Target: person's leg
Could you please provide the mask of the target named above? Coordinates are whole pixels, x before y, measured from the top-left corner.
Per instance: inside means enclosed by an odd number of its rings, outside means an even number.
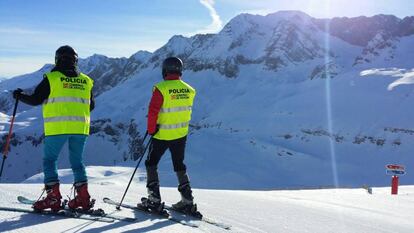
[[[83,161],[83,153],[87,137],[86,135],[70,135],[68,140],[69,148],[69,158],[74,176],[74,186],[76,191],[76,195],[74,199],[70,200],[68,204],[69,208],[75,209],[80,207],[85,210],[92,208],[92,204],[90,201],[90,196],[88,190],[87,177],[85,167]]]
[[[83,161],[83,153],[87,138],[87,136],[85,135],[70,135],[68,140],[69,148],[69,158],[74,176],[74,182],[75,184],[80,183],[87,183],[87,177],[85,167]]]
[[[171,141],[170,142],[169,149],[171,153],[172,162],[173,162],[174,171],[177,172],[181,172],[186,171],[186,166],[184,163],[185,151],[186,141],[186,137],[184,137]]]
[[[157,169],[158,168],[158,164],[162,156],[165,152],[168,147],[168,141],[160,140],[153,138],[150,145],[149,150],[148,156],[145,162],[146,169],[147,175],[147,183],[148,197],[150,201],[158,203],[162,200],[161,199],[159,188],[159,181]]]
[[[52,136],[46,136],[44,140],[44,150],[43,161],[44,181],[45,185],[52,185],[59,182],[57,170],[57,161],[59,153],[60,153],[63,146],[67,140],[67,135],[56,135]]]
[[[178,190],[182,196],[181,204],[189,205],[193,205],[193,199],[192,192],[188,175],[186,171],[186,166],[184,163],[185,151],[186,141],[186,137],[171,141],[169,149],[170,149],[174,168],[174,170],[176,173],[179,185],[178,186]]]
[[[54,136],[46,136],[44,142],[43,168],[44,174],[45,192],[46,190],[47,196],[43,199],[36,201],[33,205],[33,209],[38,210],[50,209],[53,211],[58,211],[61,207],[61,196],[59,188],[59,182],[57,170],[57,159],[60,152],[63,146],[67,139],[66,135],[58,135]]]

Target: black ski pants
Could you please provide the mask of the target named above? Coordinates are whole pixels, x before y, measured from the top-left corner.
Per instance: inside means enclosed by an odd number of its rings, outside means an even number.
[[[161,158],[167,149],[171,150],[170,151],[174,169],[175,172],[186,171],[186,166],[184,163],[184,158],[186,142],[187,136],[181,138],[173,140],[161,140],[153,138],[150,146],[148,156],[145,162],[147,169],[152,168],[156,169]]]

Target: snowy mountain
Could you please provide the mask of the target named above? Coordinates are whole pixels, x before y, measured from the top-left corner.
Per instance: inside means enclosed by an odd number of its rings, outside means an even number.
[[[101,55],[94,55],[85,59],[81,59],[79,62],[79,69],[83,72],[95,78],[96,82],[95,83],[94,93],[97,97],[102,93],[110,89],[134,74],[138,70],[139,66],[146,62],[152,53],[144,51],[140,51],[128,58],[109,58],[105,56]]]
[[[138,67],[146,61],[150,57],[151,53],[144,51],[140,51],[128,58],[109,58],[105,56],[96,54],[85,59],[79,59],[79,68],[82,72],[94,77],[95,82],[94,85],[94,95],[98,96],[103,92],[108,90],[130,77],[137,71]],[[14,99],[12,99],[10,94],[17,86],[30,93],[33,89],[41,80],[44,73],[52,69],[54,65],[47,64],[38,71],[33,73],[15,77],[1,84],[0,86],[3,91],[0,95],[0,111],[5,112],[10,111],[13,106]]]
[[[329,23],[329,33],[351,44],[361,46],[366,46],[377,34],[386,32],[388,34],[393,37],[400,37],[409,36],[414,34],[414,17],[405,17],[403,20],[392,15],[381,15],[383,14],[371,17],[359,16],[361,17],[349,18],[345,17],[328,19],[313,19],[313,22],[322,30],[326,31],[326,24]]]
[[[354,189],[291,190],[259,191],[219,190],[195,189],[194,193],[199,209],[207,217],[232,226],[230,230],[223,230],[217,227],[197,221],[189,220],[190,223],[196,224],[198,228],[184,226],[171,221],[122,208],[120,212],[115,210],[114,206],[102,203],[102,198],[108,197],[119,202],[133,168],[114,167],[88,167],[87,170],[91,177],[89,186],[92,196],[97,199],[96,208],[102,208],[108,213],[129,217],[137,217],[137,222],[122,222],[106,223],[83,220],[36,215],[23,213],[0,211],[0,230],[7,232],[113,232],[270,232],[316,232],[320,233],[337,232],[351,232],[355,233],[378,232],[390,232],[409,233],[414,231],[412,219],[414,209],[413,200],[414,186],[400,186],[399,196],[391,196],[389,188],[372,188],[372,195],[362,188]],[[9,206],[13,203],[13,207],[30,209],[30,206],[17,203],[16,196],[21,195],[31,199],[37,198],[40,192],[42,178],[39,174],[20,184],[1,184],[0,195],[0,207]],[[138,198],[145,193],[145,183],[137,178],[132,184],[123,202],[132,205],[138,202]],[[69,194],[71,190],[71,172],[67,169],[59,171],[60,176],[65,184],[61,185],[62,194]],[[176,188],[166,188],[162,187],[161,194],[166,203],[173,203],[180,198]],[[142,177],[143,173],[139,173],[137,177]]]
[[[396,81],[412,73],[414,48],[413,16],[404,19],[383,15],[371,17],[316,19],[301,12],[283,11],[265,16],[242,14],[233,19],[217,34],[196,35],[191,37],[175,36],[153,53],[139,52],[129,58],[108,58],[99,54],[79,61],[79,68],[96,80],[97,107],[92,114],[91,136],[88,141],[85,160],[88,165],[133,166],[142,148],[142,136],[145,132],[147,108],[153,85],[161,80],[160,63],[168,56],[175,55],[184,59],[185,67],[183,79],[197,89],[186,159],[193,185],[198,188],[242,189],[265,189],[297,187],[388,185],[390,180],[385,173],[385,165],[389,163],[405,164],[408,172],[401,180],[401,184],[413,184],[414,173],[409,172],[414,161],[412,156],[414,131],[411,119],[414,113],[411,107],[413,96],[407,81]],[[42,129],[41,107],[31,108],[22,104],[19,108],[15,133],[4,176],[7,182],[21,181],[41,171]],[[30,90],[50,66],[34,73],[0,82],[1,100],[0,130],[4,133],[0,146],[4,144],[12,103],[8,90],[20,87]],[[169,156],[165,156],[160,165],[162,186],[177,186]],[[69,168],[64,152],[60,160],[60,168]]]
[[[186,61],[186,69],[190,71],[197,72],[208,70],[217,70],[220,74],[229,78],[234,78],[240,75],[240,70],[242,66],[259,66],[265,70],[276,71],[291,64],[295,64],[304,62],[323,57],[325,51],[321,45],[317,42],[319,34],[312,35],[316,28],[310,21],[310,17],[302,13],[298,15],[294,14],[287,14],[283,13],[272,14],[265,17],[243,14],[238,16],[233,19],[216,35],[199,35],[189,38],[178,36],[172,37],[167,44],[155,52],[153,57],[150,61],[151,67],[157,67],[159,64],[159,57],[164,57],[173,54],[177,54]]]

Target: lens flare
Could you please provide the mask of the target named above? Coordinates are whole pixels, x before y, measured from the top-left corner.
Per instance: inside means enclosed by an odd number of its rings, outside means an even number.
[[[324,39],[325,47],[325,53],[324,57],[325,65],[325,92],[327,120],[328,131],[330,135],[333,135],[333,127],[332,106],[331,81],[331,77],[329,68],[331,63],[330,50],[330,32],[329,34],[330,26],[330,22],[328,19],[325,24],[325,41]],[[333,137],[329,137],[329,149],[331,157],[331,163],[333,182],[334,185],[337,189],[339,186],[337,168],[335,143]],[[330,1],[328,1],[325,6],[328,15],[330,8]]]

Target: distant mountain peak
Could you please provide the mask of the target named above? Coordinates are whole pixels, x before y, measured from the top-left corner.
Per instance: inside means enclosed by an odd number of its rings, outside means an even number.
[[[328,30],[326,27],[327,23],[329,24],[329,33],[351,44],[359,46],[367,46],[370,41],[379,33],[382,31],[389,33],[393,37],[399,37],[414,34],[414,18],[410,24],[409,19],[403,20],[393,15],[378,14],[371,17],[363,16],[349,18],[347,17],[335,17],[331,19],[314,19],[313,21],[320,29],[324,31]]]
[[[271,13],[265,16],[267,18],[276,17],[289,19],[290,18],[299,17],[305,19],[313,18],[304,12],[293,10],[282,10],[284,11],[280,11],[272,13]]]
[[[237,36],[246,32],[250,30],[254,30],[259,27],[267,27],[270,29],[275,28],[278,24],[283,23],[294,24],[300,27],[306,26],[317,27],[313,25],[313,18],[307,14],[303,12],[299,11],[280,11],[263,16],[261,15],[256,15],[245,13],[240,14],[228,22],[219,34],[226,34],[230,35]]]
[[[142,62],[147,60],[152,54],[152,53],[147,51],[141,50],[139,51],[134,54],[130,56],[130,59],[132,59],[136,61],[140,61]]]

